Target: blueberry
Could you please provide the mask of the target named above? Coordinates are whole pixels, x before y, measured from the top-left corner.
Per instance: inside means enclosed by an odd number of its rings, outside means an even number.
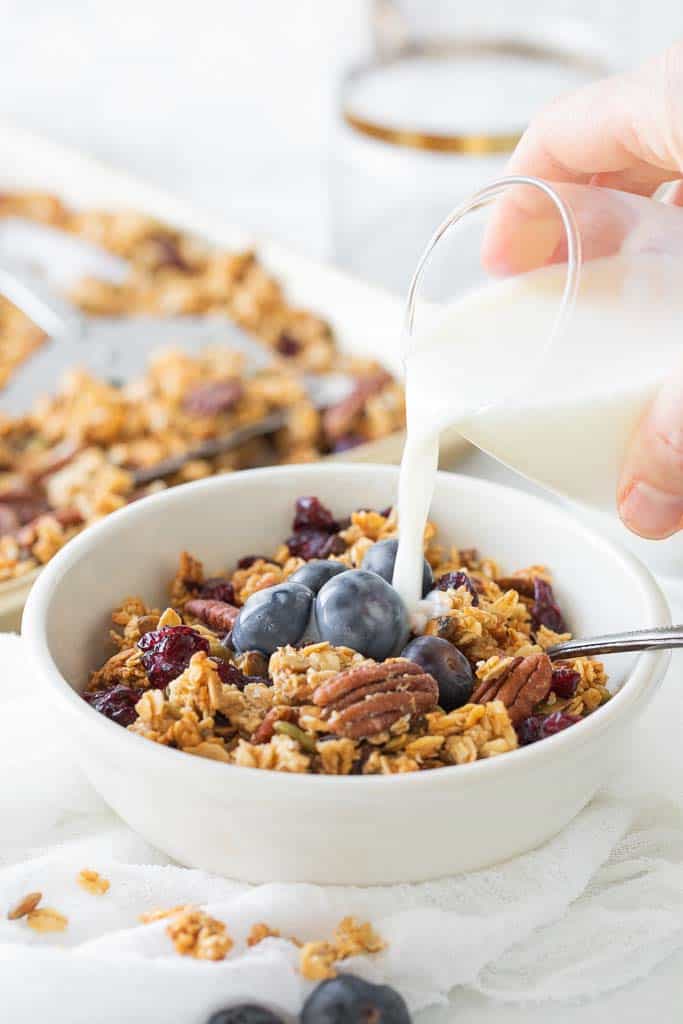
[[[343,973],[332,979],[324,981],[314,989],[305,1002],[300,1017],[301,1024],[396,1024],[411,1024],[411,1018],[403,998],[389,986],[373,984],[350,974]]]
[[[308,622],[314,595],[309,588],[300,583],[287,582],[255,592],[247,601],[241,610],[232,631],[232,646],[240,653],[257,650],[269,656],[280,646],[297,643],[303,634]]]
[[[388,582],[392,582],[394,568],[398,547],[398,540],[393,539],[379,541],[370,547],[363,560],[362,567],[379,575]],[[426,595],[434,587],[432,570],[426,560],[423,560],[422,591],[422,596]]]
[[[405,640],[408,632],[408,616],[404,605],[397,592],[380,575],[361,569],[339,574],[328,581],[321,589],[316,599],[315,610],[316,621],[321,638],[336,646],[349,647],[368,657],[381,661],[396,651]]]
[[[442,638],[427,635],[418,637],[409,643],[402,652],[401,657],[413,661],[434,677],[439,686],[439,704],[447,712],[455,709],[467,703],[473,691],[474,683],[473,671],[467,658],[450,642]]]
[[[282,1018],[265,1008],[255,1004],[240,1004],[216,1012],[208,1019],[207,1024],[283,1024]]]
[[[306,586],[317,594],[324,584],[331,578],[347,570],[346,566],[339,562],[327,560],[312,560],[300,568],[289,577],[290,581],[298,582]]]

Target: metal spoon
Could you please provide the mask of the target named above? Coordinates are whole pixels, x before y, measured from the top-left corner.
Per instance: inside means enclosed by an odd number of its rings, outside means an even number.
[[[566,659],[581,656],[590,656],[617,653],[670,649],[683,647],[683,625],[672,625],[639,630],[622,632],[586,638],[578,638],[554,645],[545,651],[552,660]]]
[[[0,259],[0,294],[6,297],[49,335],[47,341],[17,369],[0,394],[0,410],[13,415],[21,415],[30,408],[37,395],[51,391],[65,369],[70,366],[81,366],[102,378],[124,382],[143,373],[153,352],[164,347],[176,347],[196,355],[209,345],[223,345],[245,356],[245,373],[251,374],[272,366],[273,353],[223,315],[161,317],[155,316],[96,317],[86,315],[53,290],[46,279],[24,264],[12,262],[5,256]],[[347,373],[305,374],[304,385],[310,399],[318,408],[336,404],[352,392],[355,382]],[[265,423],[263,429],[242,439],[278,429]],[[229,450],[232,445],[227,441],[228,446],[213,453]]]

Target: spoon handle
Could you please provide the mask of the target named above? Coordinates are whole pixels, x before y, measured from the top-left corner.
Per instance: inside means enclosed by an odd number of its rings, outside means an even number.
[[[190,460],[213,458],[220,454],[226,453],[253,439],[269,435],[282,428],[286,423],[286,414],[281,411],[275,411],[257,422],[243,426],[224,436],[208,440],[197,446],[176,456],[172,456],[151,466],[135,470],[132,474],[134,486],[141,486],[178,472]]]
[[[557,644],[546,650],[551,660],[564,659],[574,657],[600,655],[614,653],[669,649],[683,647],[683,625],[673,625],[585,638],[579,638]]]

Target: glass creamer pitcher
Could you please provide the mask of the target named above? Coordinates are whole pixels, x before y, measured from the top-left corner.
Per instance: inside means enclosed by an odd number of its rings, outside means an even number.
[[[453,424],[475,445],[549,490],[574,500],[587,516],[598,517],[651,564],[679,575],[683,570],[683,541],[677,538],[662,542],[641,541],[619,523],[616,513],[616,488],[628,442],[649,400],[683,359],[683,210],[653,200],[592,186],[548,183],[532,178],[507,178],[493,183],[456,209],[437,230],[420,261],[409,292],[405,348],[409,418],[413,438]]]

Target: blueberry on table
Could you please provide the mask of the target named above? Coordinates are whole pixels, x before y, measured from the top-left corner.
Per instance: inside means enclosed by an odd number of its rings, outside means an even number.
[[[402,996],[389,986],[373,984],[353,975],[343,973],[334,978],[324,981],[310,994],[303,1007],[300,1018],[301,1024],[411,1024],[411,1018]]]
[[[267,1009],[256,1004],[240,1004],[216,1012],[208,1019],[207,1024],[283,1024],[282,1018]]]
[[[379,575],[390,584],[392,580],[398,547],[398,539],[389,539],[376,542],[370,547],[363,560],[361,567]],[[422,597],[432,590],[434,585],[433,576],[431,568],[425,559],[423,563],[422,586]]]
[[[468,702],[472,694],[474,686],[474,676],[470,663],[460,650],[447,640],[434,636],[426,635],[418,637],[409,643],[402,652],[400,656],[417,664],[432,676],[437,682],[439,689],[439,704],[447,712],[462,706]]]
[[[348,570],[346,566],[339,562],[324,560],[312,560],[297,570],[289,577],[289,581],[298,582],[308,587],[317,594],[324,584],[334,576]]]
[[[251,595],[241,610],[232,630],[232,645],[237,652],[258,651],[269,656],[279,647],[289,644],[296,644],[301,638],[308,623],[314,594],[309,588],[300,583],[288,581],[257,592]]]
[[[409,628],[406,609],[399,595],[385,579],[373,572],[360,569],[339,574],[327,582],[317,595],[315,606],[315,618],[320,637],[334,646],[347,646],[367,657],[380,661],[390,656],[405,642]]]

